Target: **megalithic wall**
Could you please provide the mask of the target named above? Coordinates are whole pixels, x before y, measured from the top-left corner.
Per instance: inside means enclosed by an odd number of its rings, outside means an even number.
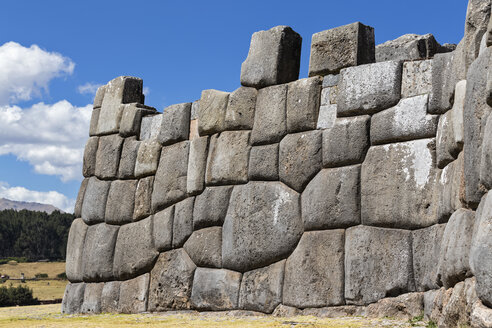
[[[161,113],[143,104],[142,79],[120,76],[97,90],[83,167],[84,177],[75,208],[76,219],[70,230],[67,254],[67,287],[62,306],[64,313],[135,312],[177,310],[246,310],[263,312],[316,314],[317,309],[336,306],[342,313],[392,315],[375,311],[381,302],[404,302],[409,316],[425,310],[427,316],[443,325],[475,319],[492,304],[492,196],[486,192],[492,187],[491,44],[490,1],[469,1],[464,38],[458,46],[439,44],[432,35],[407,35],[375,47],[374,29],[358,22],[312,35],[309,78],[298,79],[302,38],[289,27],[279,26],[253,34],[248,55],[241,68],[241,87],[231,93],[205,89],[198,101],[169,106]],[[456,314],[447,303],[462,299],[466,309]]]

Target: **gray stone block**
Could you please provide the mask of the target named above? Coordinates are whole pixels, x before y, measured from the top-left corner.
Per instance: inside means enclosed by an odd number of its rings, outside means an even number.
[[[190,126],[191,103],[180,103],[182,104],[171,105],[164,109],[163,114],[160,131],[157,137],[158,141],[163,145],[169,145],[178,142],[183,141],[188,139]]]
[[[99,87],[96,92],[93,104],[93,107],[94,109],[99,108],[103,105],[102,104],[107,85],[103,85]]]
[[[329,306],[340,305],[344,305],[344,230],[331,230],[327,231],[319,231],[305,232],[296,248],[286,261],[285,270],[285,277],[283,291],[283,303],[290,306],[294,306],[300,308]]]
[[[287,84],[260,89],[258,93],[253,128],[251,132],[251,144],[255,145],[279,142],[287,133],[286,112]]]
[[[90,137],[87,142],[84,150],[83,161],[83,176],[85,177],[89,177],[94,175],[95,174],[96,162],[96,155],[99,142],[99,138],[97,137]]]
[[[92,111],[89,129],[89,136],[96,136],[98,133],[97,129],[99,116],[100,114],[100,108],[94,108]]]
[[[216,90],[211,89],[202,91],[199,108],[198,109],[198,130],[200,136],[209,135],[224,131],[225,125],[225,115],[229,97],[229,93]]]
[[[370,63],[374,63],[375,59],[375,49],[374,28],[358,22],[313,34],[311,45],[311,51],[309,67],[309,76],[332,74],[338,74],[340,70],[347,67]]]
[[[428,95],[422,95],[403,99],[395,106],[377,113],[372,117],[370,130],[371,136],[371,144],[378,144],[405,141],[417,139],[435,137],[439,118],[439,115],[428,115],[427,111]]]
[[[360,165],[329,169],[321,170],[307,186],[301,197],[302,214],[305,230],[318,230],[344,228],[355,225],[360,224]]]
[[[441,248],[441,243],[444,232],[445,226],[444,224],[438,224],[430,227],[412,231],[413,264],[413,270],[416,288],[417,291],[424,291],[439,288],[438,281],[438,271],[437,262],[438,264]]]
[[[250,131],[226,131],[218,135],[211,136],[210,147],[207,160],[207,165],[205,179],[206,185],[217,185],[243,183],[248,182],[248,163],[250,147],[249,145]]]
[[[316,129],[320,104],[321,88],[321,84],[322,80],[318,77],[313,77],[295,81],[288,84],[286,112],[287,120],[287,131],[290,133]]]
[[[390,40],[384,43],[377,45],[375,50],[376,58],[376,62],[380,62],[392,60],[411,61],[415,60],[432,58],[438,51],[440,47],[439,43],[437,42],[432,34],[419,35],[415,34],[406,34],[394,40]]]
[[[391,297],[415,290],[412,271],[412,253],[411,232],[403,230],[378,228],[366,226],[357,226],[346,229],[345,250],[345,298],[347,304],[362,305],[375,302],[385,297]]]
[[[317,125],[317,129],[328,129],[332,127],[335,123],[337,115],[337,106],[336,104],[333,104],[329,105],[324,105],[320,106],[318,120]]]
[[[194,195],[200,193],[204,189],[206,165],[208,152],[208,137],[200,137],[194,139],[190,141],[190,149],[188,165],[187,178],[187,194]]]
[[[152,230],[155,249],[160,252],[166,251],[171,249],[172,245],[173,233],[173,224],[175,209],[174,205],[156,213],[153,217],[153,223],[154,225]]]
[[[284,273],[285,261],[283,260],[269,266],[244,273],[242,278],[239,296],[239,308],[245,310],[256,311],[266,313],[272,313],[275,309],[282,301],[282,289],[284,278]]]
[[[181,247],[192,233],[193,231],[193,212],[195,197],[190,197],[178,203],[174,206],[175,210],[173,224],[173,235],[172,244],[173,248]]]
[[[124,139],[115,133],[114,135],[104,136],[99,138],[99,144],[97,150],[96,157],[96,161],[95,174],[98,178],[103,179],[113,179],[117,177],[121,153],[122,148]]]
[[[137,178],[155,174],[157,170],[158,165],[162,147],[156,139],[148,139],[140,143],[137,155],[135,167],[135,176]]]
[[[198,113],[200,101],[198,100],[197,100],[193,102],[191,107],[190,120],[194,120],[198,119]]]
[[[139,147],[141,143],[140,141],[137,141],[135,137],[131,137],[125,139],[123,144],[119,166],[118,171],[118,179],[128,179],[135,178],[135,168],[138,152]]]
[[[286,257],[295,247],[302,234],[303,226],[300,214],[299,197],[297,193],[280,182],[250,182],[245,185],[235,186],[231,195],[230,204],[223,227],[222,236],[222,267],[244,272],[271,264]]]
[[[402,83],[402,87],[401,94],[403,98],[411,97],[431,93],[432,89],[432,70],[433,60],[424,60],[405,62],[403,64]]]
[[[377,226],[410,229],[422,228],[437,223],[436,205],[433,199],[435,180],[435,167],[433,151],[435,144],[435,139],[418,139],[420,140],[371,147],[368,152],[361,171],[361,215],[363,224]]]
[[[238,300],[241,278],[241,273],[223,269],[196,268],[194,275],[191,299],[193,307],[199,310],[207,310],[216,311],[237,309],[238,305]]]
[[[492,15],[491,17],[488,24],[486,34],[486,46],[488,47],[492,46]]]
[[[154,179],[154,186],[152,194],[152,209],[155,213],[159,208],[164,208],[185,198],[186,196],[187,175],[189,147],[189,142],[186,141],[162,148],[160,159],[159,166]]]
[[[450,53],[437,54],[432,61],[431,80],[431,90],[429,97],[428,112],[431,114],[441,114],[447,111],[452,105],[453,94],[455,85],[458,80],[458,77],[454,75],[453,60],[455,56],[455,52]]]
[[[111,183],[111,185],[108,196],[105,214],[105,221],[109,224],[121,225],[127,223],[132,222],[134,210],[135,199],[135,195],[137,184],[137,180],[116,180]]]
[[[258,91],[254,88],[240,87],[230,94],[225,115],[225,129],[228,130],[243,130],[241,129],[251,130],[253,126],[256,102],[257,95]]]
[[[151,214],[151,196],[152,194],[154,177],[152,176],[138,180],[137,187],[135,193],[135,203],[134,207],[133,220],[137,221],[146,217]]]
[[[81,308],[81,313],[94,314],[101,313],[101,298],[102,290],[104,286],[104,283],[90,283],[85,286],[83,298],[83,302]]]
[[[193,229],[195,230],[210,226],[222,225],[227,212],[230,197],[232,190],[232,186],[222,186],[220,187],[207,187],[203,193],[196,197],[193,213]]]
[[[139,140],[143,140],[156,139],[160,131],[163,115],[161,114],[158,114],[154,115],[147,115],[141,118],[141,124],[139,136]]]
[[[66,256],[66,273],[67,277],[70,282],[80,282],[83,280],[82,259],[84,244],[88,226],[84,223],[82,219],[78,218],[73,221],[70,228],[68,236]]]
[[[463,207],[462,200],[464,196],[464,187],[465,183],[464,178],[464,169],[463,152],[461,152],[457,160],[454,161],[441,170],[436,171],[436,182],[435,193],[437,193],[438,206],[437,211],[438,222],[443,223],[447,222],[450,216],[459,208]]]
[[[330,87],[337,86],[339,81],[339,74],[333,75],[335,74],[328,74],[323,77],[322,87],[325,88]]]
[[[196,266],[183,249],[178,249],[160,254],[156,263],[150,274],[149,301],[148,310],[152,312],[160,312],[168,310],[187,310],[191,308],[191,297],[193,278]]]
[[[122,280],[132,278],[149,271],[153,266],[159,253],[154,248],[152,230],[153,226],[152,217],[149,218],[136,222],[124,225],[120,228],[114,251],[114,265],[113,267],[114,275],[118,280]]]
[[[70,283],[66,286],[61,307],[61,314],[75,314],[80,313],[84,297],[84,293],[86,284],[84,283]]]
[[[464,65],[467,69],[477,57],[479,55],[480,43],[483,35],[487,30],[487,25],[489,24],[491,11],[491,5],[490,1],[476,0],[470,0],[468,4],[465,25],[465,31],[463,39],[464,47],[463,46],[464,54]]]
[[[318,173],[322,165],[322,144],[321,140],[322,132],[318,130],[305,132],[290,134],[283,138],[279,147],[279,177],[281,181],[297,191],[301,192],[312,178]]]
[[[105,282],[101,294],[101,312],[106,313],[114,313],[118,311],[118,307],[120,292],[120,286],[121,282],[117,281],[113,281],[109,282]]]
[[[137,103],[132,103],[130,104],[126,104],[120,105],[123,107],[122,112],[122,116],[120,125],[119,134],[124,137],[133,136],[138,136],[140,133],[142,118],[144,116],[157,113],[154,108]]]
[[[322,89],[321,94],[320,105],[323,106],[330,105],[330,92],[331,88],[327,87]]]
[[[147,273],[133,279],[121,282],[120,287],[120,292],[118,310],[119,313],[139,313],[146,312],[147,310],[149,282],[150,280],[150,275],[151,274]]]
[[[384,62],[347,68],[341,71],[337,104],[338,116],[349,116],[375,113],[384,109],[389,108],[397,104],[400,99],[402,71],[402,63],[397,61]]]
[[[438,275],[439,281],[443,284],[445,288],[449,288],[453,286],[457,283],[472,275],[469,263],[469,256],[472,239],[473,227],[475,216],[475,212],[465,209],[458,209],[451,217],[446,225],[442,241],[438,265]]]
[[[302,37],[288,26],[277,26],[268,30],[255,32],[252,36],[250,47],[246,60],[242,63],[241,70],[241,85],[246,86],[260,88],[292,81],[298,79],[300,63]]]
[[[115,250],[115,246],[118,233],[119,227],[101,223],[99,224],[88,226],[84,245],[82,262],[83,280],[86,282],[94,282],[107,281],[113,279],[113,255]]]
[[[251,148],[249,161],[249,165],[248,174],[249,180],[274,180],[272,181],[278,180],[279,176],[278,171],[279,163],[278,165],[279,148],[279,144],[271,144],[273,145],[256,146]]]
[[[77,195],[76,202],[74,206],[74,215],[77,219],[81,217],[82,209],[85,193],[89,180],[89,178],[86,178],[82,180],[80,188]]]
[[[184,249],[196,265],[202,267],[209,267],[222,268],[222,228],[220,227],[210,227],[195,231],[194,231],[185,243],[183,247]]]
[[[335,120],[335,124],[329,129],[324,130],[322,136],[323,164],[324,167],[335,167],[362,163],[369,147],[369,134],[370,116],[365,115],[351,118],[340,118]]]
[[[95,177],[90,177],[88,181],[84,196],[81,212],[81,216],[84,221],[88,224],[92,224],[102,222],[104,222],[106,203],[111,183],[110,181],[104,181],[100,180]]]
[[[489,114],[485,128],[483,134],[483,141],[481,149],[480,172],[480,183],[484,185],[488,189],[492,189],[492,115]]]

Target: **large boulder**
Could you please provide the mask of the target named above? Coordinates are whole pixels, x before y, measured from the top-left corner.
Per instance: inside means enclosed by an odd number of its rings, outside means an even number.
[[[99,137],[90,137],[87,141],[84,151],[83,158],[83,168],[82,172],[84,177],[89,177],[95,175],[97,149],[99,144]]]
[[[121,105],[122,109],[122,114],[119,132],[120,135],[124,137],[133,136],[139,135],[141,126],[142,117],[146,115],[155,114],[156,112],[155,108],[150,107],[139,103],[133,103],[129,104],[125,104]]]
[[[146,140],[156,139],[159,133],[161,125],[163,114],[156,114],[154,115],[152,114],[142,117],[139,136],[139,140],[143,141]]]
[[[92,282],[107,281],[113,279],[113,258],[119,227],[102,223],[94,225],[88,227],[83,250],[82,260],[83,280],[86,282]]]
[[[105,211],[107,199],[111,183],[110,181],[106,181],[100,180],[95,177],[91,177],[88,181],[86,189],[84,195],[83,202],[81,210],[81,216],[84,221],[88,224],[92,224],[100,222],[104,222]]]
[[[140,141],[136,140],[136,137],[130,137],[125,139],[122,148],[117,177],[120,179],[130,179],[135,177],[135,167],[138,154],[138,149],[141,143]]]
[[[195,264],[201,267],[209,267],[222,268],[222,227],[210,227],[194,231],[185,243],[183,247]]]
[[[400,60],[408,61],[431,58],[440,50],[440,46],[432,34],[419,35],[415,34],[406,34],[394,40],[390,40],[384,43],[377,45],[375,50],[376,56],[376,61],[379,62],[393,60]]]
[[[162,119],[160,131],[157,137],[158,141],[163,145],[170,145],[170,144],[182,141],[187,140],[189,136],[190,121],[191,107],[191,103],[183,103],[169,106],[164,109]]]
[[[96,159],[95,174],[98,178],[103,179],[112,179],[116,177],[118,173],[118,170],[123,142],[125,140],[118,135],[114,134],[115,135],[104,136],[100,137],[96,155]]]
[[[254,88],[240,87],[230,94],[229,97],[225,117],[225,129],[228,130],[243,130],[241,129],[251,130],[253,126],[256,102],[257,95],[258,91]]]
[[[195,230],[210,226],[221,225],[223,224],[227,211],[229,200],[232,190],[232,186],[220,186],[216,187],[207,187],[202,194],[196,196],[193,212],[193,229]]]
[[[139,178],[155,174],[156,173],[162,148],[157,139],[149,139],[141,142],[141,143],[138,149],[135,166],[135,177]]]
[[[424,60],[405,62],[403,63],[402,84],[402,89],[401,93],[403,98],[411,97],[430,93],[432,89],[432,69],[434,60]]]
[[[83,280],[83,269],[82,265],[84,244],[88,227],[83,221],[82,219],[78,218],[73,221],[70,228],[68,236],[67,246],[66,261],[66,273],[67,277],[70,282],[79,282]]]
[[[156,250],[160,252],[170,250],[172,246],[174,218],[175,206],[172,206],[156,213],[153,217],[153,226],[152,230],[153,238],[153,242]]]
[[[101,303],[101,299],[102,291],[105,283],[90,283],[86,284],[84,292],[83,301],[80,312],[82,313],[95,314],[100,313],[102,309]]]
[[[200,310],[210,310],[214,311],[231,310],[238,308],[238,301],[241,279],[241,273],[223,269],[196,268],[194,275],[193,284],[191,297],[191,301],[194,308]]]
[[[123,313],[139,313],[147,311],[148,294],[150,275],[151,274],[147,273],[133,279],[128,280],[121,282],[120,287],[120,291],[118,308],[118,312]]]
[[[70,283],[66,286],[61,307],[61,313],[66,314],[73,314],[80,313],[82,305],[84,298],[84,294],[86,283]]]
[[[310,78],[302,79],[289,83],[288,87],[286,112],[287,120],[287,131],[290,133],[316,129],[319,108],[320,104],[321,80],[318,76]]]
[[[174,216],[172,234],[172,247],[175,248],[181,247],[192,233],[193,231],[193,212],[195,197],[190,197],[178,203],[174,207]]]
[[[248,175],[249,180],[264,180],[268,181],[273,180],[273,181],[278,180],[279,176],[278,171],[279,143],[269,145],[257,146],[251,148],[249,160]]]
[[[108,195],[105,216],[106,223],[119,225],[132,222],[134,212],[135,196],[137,185],[137,180],[116,180],[111,182],[111,186]]]
[[[435,191],[437,203],[437,215],[439,223],[444,223],[448,221],[450,216],[459,208],[463,207],[464,187],[465,182],[464,179],[464,160],[463,152],[461,152],[457,159],[446,166],[444,169],[436,171],[436,186]]]
[[[199,108],[198,109],[198,131],[200,136],[209,135],[223,131],[225,126],[224,125],[225,115],[229,97],[229,93],[216,90],[210,89],[202,91]]]
[[[101,312],[106,313],[111,313],[118,312],[118,307],[120,292],[120,287],[121,281],[112,281],[104,283],[104,285],[101,294]]]

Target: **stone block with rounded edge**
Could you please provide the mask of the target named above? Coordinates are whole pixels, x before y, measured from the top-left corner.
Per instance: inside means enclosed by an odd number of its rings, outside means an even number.
[[[371,147],[362,166],[361,175],[361,212],[362,224],[366,225],[396,228],[413,229],[426,227],[437,223],[436,205],[433,199],[435,180],[435,170],[434,155],[435,139],[420,139],[419,140]]]
[[[70,283],[66,286],[61,307],[61,314],[73,314],[80,313],[84,297],[84,293],[86,284],[84,283]]]
[[[350,116],[368,114],[372,114],[391,107],[397,104],[400,99],[401,89],[402,67],[402,63],[397,61],[389,61],[343,69],[340,74],[339,90],[337,102],[337,106],[338,116]]]
[[[204,189],[206,165],[208,152],[208,137],[199,137],[190,141],[190,149],[188,165],[187,178],[187,193],[193,195],[199,193]]]
[[[142,104],[136,103],[129,104],[125,104],[121,105],[123,107],[122,112],[122,116],[120,125],[119,134],[124,137],[133,136],[138,136],[140,133],[142,117],[148,115],[155,114],[158,112],[152,107],[146,106]]]
[[[487,25],[486,38],[486,46],[488,47],[492,46],[492,15],[489,20],[488,27]]]
[[[428,59],[428,60],[411,61],[403,63],[402,84],[402,88],[401,92],[402,98],[411,97],[431,93],[432,89],[432,70],[433,60]]]
[[[142,177],[155,174],[157,170],[158,165],[162,147],[156,139],[149,139],[140,143],[137,154],[135,168],[135,177]]]
[[[96,156],[97,150],[99,143],[99,138],[97,137],[90,137],[87,141],[84,151],[83,160],[83,176],[85,177],[89,177],[94,175],[95,174],[96,162]]]
[[[273,86],[261,89],[258,91],[253,128],[251,132],[251,144],[254,145],[266,144],[278,142],[287,134],[286,104],[287,102],[287,84]]]
[[[222,268],[222,227],[210,227],[194,231],[185,243],[183,247],[195,264],[201,267],[209,267]]]
[[[302,214],[305,230],[317,230],[343,228],[355,225],[360,224],[360,165],[321,170],[310,182],[302,194],[301,199]]]
[[[66,273],[67,279],[71,282],[79,282],[83,280],[83,275],[82,258],[85,240],[88,227],[83,221],[82,219],[78,218],[73,221],[70,228],[68,236],[66,256]]]
[[[193,308],[200,310],[209,310],[213,311],[232,310],[238,308],[238,301],[241,279],[241,273],[223,269],[197,268],[194,273],[193,286],[191,296],[191,301]]]
[[[279,147],[279,179],[286,184],[300,193],[312,178],[318,173],[322,165],[322,132],[316,129],[315,131],[303,132],[288,135],[281,140]]]
[[[118,313],[125,313],[129,314],[134,313],[141,313],[147,311],[148,296],[149,292],[149,287],[150,275],[151,274],[147,273],[140,276],[130,280],[122,281],[120,285],[120,291],[118,309]]]
[[[188,139],[189,135],[190,125],[191,103],[180,103],[182,104],[177,104],[166,107],[163,111],[160,131],[157,137],[158,141],[163,145],[168,145]]]
[[[371,119],[370,136],[372,145],[379,144],[412,140],[417,139],[435,137],[439,118],[439,115],[428,115],[427,111],[428,95],[421,95],[413,97],[402,99],[396,106],[382,111],[373,115]]]
[[[335,104],[332,104],[328,105],[321,105],[319,110],[319,114],[317,124],[317,129],[328,129],[332,127],[335,123],[337,116],[337,105]]]
[[[124,139],[115,133],[114,135],[104,136],[99,138],[99,142],[96,155],[96,161],[95,174],[98,178],[103,179],[112,179],[117,177],[121,153],[122,148]]]
[[[459,76],[455,76],[453,61],[456,52],[451,53],[437,54],[432,61],[431,78],[430,84],[431,90],[429,97],[428,112],[431,114],[441,114],[447,111],[452,105],[452,101],[455,84],[458,80]]]
[[[225,130],[243,130],[241,129],[251,130],[253,126],[256,102],[257,95],[258,91],[254,88],[244,87],[240,87],[230,94],[225,115]]]
[[[311,52],[309,66],[309,76],[333,74],[338,74],[341,69],[352,66],[373,63],[375,62],[375,47],[374,28],[357,22],[313,34],[311,45]]]
[[[195,197],[188,197],[174,206],[175,209],[174,214],[173,226],[172,247],[175,248],[181,247],[186,241],[193,231],[193,212]]]
[[[90,123],[89,128],[89,136],[94,136],[98,135],[97,131],[98,121],[100,113],[100,107],[98,108],[94,108],[92,111]]]
[[[158,259],[154,267],[150,273],[150,278],[149,297],[148,310],[152,312],[161,312],[167,310],[187,310],[191,308],[191,297],[193,278],[196,266],[185,251],[181,248],[160,254]]]
[[[77,218],[81,217],[82,208],[86,189],[90,178],[86,178],[82,180],[80,188],[77,195],[76,201],[74,207],[74,216]]]
[[[142,97],[143,81],[138,78],[126,76],[120,76],[108,82],[106,86],[100,112],[97,129],[98,134],[106,134],[115,133],[119,131],[123,108],[121,104],[141,102]]]
[[[106,204],[109,191],[111,183],[111,181],[106,181],[100,180],[95,177],[88,178],[87,186],[84,195],[83,202],[81,210],[81,216],[84,221],[88,224],[92,224],[102,222],[104,222]]]
[[[446,166],[444,169],[436,171],[436,182],[435,193],[437,194],[436,198],[438,202],[437,215],[439,224],[447,222],[450,216],[459,208],[463,207],[464,187],[465,182],[464,179],[464,169],[463,152],[461,152],[457,159]]]
[[[230,93],[216,90],[210,89],[202,91],[199,108],[198,109],[198,130],[200,136],[211,135],[223,131],[225,127],[225,115]]]
[[[135,199],[135,195],[137,184],[137,180],[116,180],[111,182],[111,185],[108,196],[105,214],[105,221],[109,224],[121,225],[127,223],[132,222],[133,218]]]
[[[207,187],[202,194],[198,195],[195,200],[193,214],[193,229],[196,230],[210,226],[220,226],[223,224],[227,211],[233,186],[220,186],[218,187]]]
[[[207,164],[205,178],[206,185],[218,185],[244,183],[248,181],[248,163],[250,147],[249,145],[250,131],[225,131],[218,135],[212,135],[210,142],[210,147],[207,159]]]
[[[155,250],[153,240],[153,221],[151,217],[140,221],[124,225],[120,228],[114,251],[114,263],[113,268],[114,276],[119,280],[133,278],[150,270],[154,264],[154,262],[159,253]]]
[[[344,305],[344,230],[334,230],[305,232],[296,248],[286,261],[283,291],[283,303],[290,306],[294,306],[300,308]]]
[[[163,116],[164,115],[159,113],[154,115],[147,115],[143,117],[142,116],[139,136],[139,140],[143,140],[156,139],[159,133]]]
[[[135,177],[135,167],[138,153],[138,149],[141,143],[141,142],[136,140],[136,137],[130,137],[125,139],[123,144],[117,177],[120,179],[130,179]]]
[[[186,197],[187,175],[188,165],[189,143],[187,140],[162,149],[158,168],[155,176],[152,197],[152,209],[154,212],[161,208],[164,208],[185,198]]]
[[[248,176],[249,180],[264,180],[268,181],[273,180],[273,181],[278,180],[279,175],[278,170],[279,164],[278,166],[279,144],[270,144],[272,145],[255,146],[251,148],[249,161]]]
[[[340,118],[336,119],[332,127],[323,131],[322,139],[323,159],[323,167],[334,167],[350,165],[362,163],[369,147],[369,127],[371,119],[369,115],[365,115],[349,118]]]
[[[113,279],[113,257],[119,228],[118,226],[108,225],[104,223],[88,226],[84,245],[82,262],[83,278],[84,282],[92,282],[107,281]]]
[[[159,252],[170,250],[172,246],[173,232],[173,224],[175,208],[176,207],[172,206],[154,214],[153,219],[153,228],[152,230],[155,249]]]
[[[288,84],[286,112],[287,122],[287,131],[290,133],[316,129],[319,109],[320,105],[321,89],[322,80],[318,77],[312,77],[298,80]]]
[[[395,60],[409,61],[432,58],[439,50],[440,46],[432,34],[419,35],[415,34],[406,34],[394,40],[390,40],[381,44],[377,45],[375,50],[376,56],[376,62]]]
[[[247,271],[271,264],[286,257],[295,247],[303,232],[303,225],[300,212],[299,195],[293,190],[279,182],[250,182],[245,185],[235,186],[231,195],[230,203],[223,227],[222,234],[222,263],[224,268],[228,268],[238,271]]]
[[[470,0],[468,4],[465,23],[465,31],[463,39],[464,45],[463,49],[465,58],[464,63],[465,67],[469,67],[471,64],[477,57],[479,53],[480,45],[483,34],[487,32],[487,25],[489,24],[491,15],[491,5],[490,1],[476,0]]]
[[[411,232],[405,230],[380,228],[365,226],[357,226],[346,229],[345,250],[345,298],[347,304],[363,305],[375,302],[385,297],[390,297],[413,291],[415,290],[412,271],[412,253]]]
[[[121,281],[112,281],[104,283],[104,285],[101,294],[101,312],[106,313],[114,313],[118,311],[118,307],[120,292],[120,287]]]
[[[302,39],[300,35],[287,26],[277,26],[268,30],[264,30],[256,32],[252,35],[251,42],[247,58],[242,64],[241,69],[241,85],[250,87],[261,88],[273,85],[285,83],[298,79],[299,71]]]
[[[480,183],[484,185],[488,189],[492,189],[492,115],[489,114],[489,116],[486,122],[485,128],[483,134],[483,140],[481,152],[480,167]]]
[[[94,109],[99,108],[103,105],[102,104],[107,85],[103,85],[99,87],[96,92],[93,103],[93,107]]]
[[[81,313],[94,314],[101,313],[101,298],[102,290],[104,286],[104,283],[88,283],[85,287],[82,306],[80,311]]]
[[[151,214],[151,198],[153,186],[154,176],[148,176],[150,177],[143,178],[138,181],[135,193],[135,200],[133,218],[134,221],[137,221],[146,217]]]
[[[242,278],[239,296],[239,308],[243,310],[256,311],[266,313],[272,313],[275,309],[282,301],[282,289],[284,278],[285,259],[269,266],[262,268],[250,271],[244,273]]]
[[[416,288],[417,291],[424,291],[439,288],[438,281],[438,269],[437,264],[439,260],[442,239],[446,224],[437,224],[429,227],[412,231],[413,264],[413,270]]]

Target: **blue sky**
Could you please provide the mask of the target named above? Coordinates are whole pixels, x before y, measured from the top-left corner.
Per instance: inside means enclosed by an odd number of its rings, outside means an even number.
[[[432,33],[440,43],[458,43],[463,35],[467,0],[369,1],[365,0],[323,1],[162,1],[5,1],[1,2],[0,17],[0,196],[12,199],[51,203],[66,210],[71,210],[81,181],[81,161],[82,149],[88,134],[88,120],[95,87],[121,75],[131,75],[143,78],[146,89],[146,104],[161,110],[170,104],[198,100],[203,89],[215,89],[231,91],[239,87],[240,67],[248,52],[251,33],[278,25],[289,25],[303,37],[300,77],[307,77],[311,34],[357,21],[375,27],[376,44],[410,33],[423,34]]]

